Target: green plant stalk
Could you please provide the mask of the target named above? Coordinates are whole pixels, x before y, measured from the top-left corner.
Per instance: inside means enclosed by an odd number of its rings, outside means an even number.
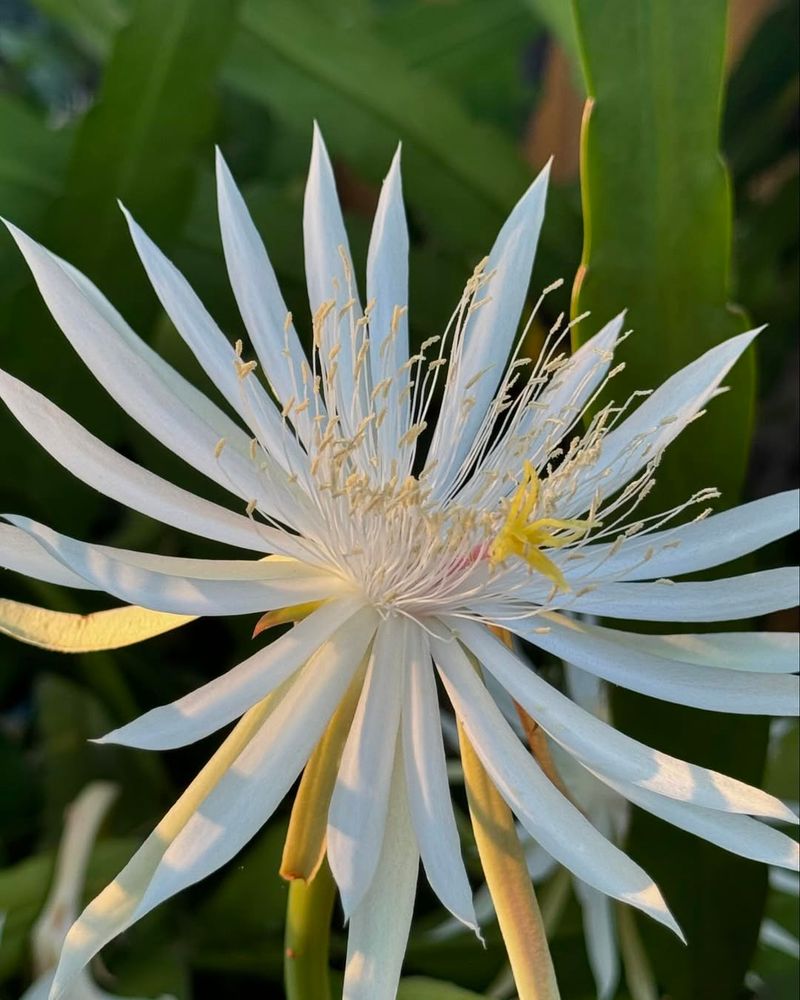
[[[331,1000],[328,962],[330,927],[336,887],[326,860],[310,882],[295,878],[290,884],[288,897],[284,957],[284,979],[287,1000]]]

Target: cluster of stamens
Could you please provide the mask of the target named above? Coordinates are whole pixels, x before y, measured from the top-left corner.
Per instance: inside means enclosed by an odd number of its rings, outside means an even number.
[[[592,480],[603,441],[640,393],[618,406],[595,407],[597,397],[623,366],[609,370],[586,399],[585,384],[611,359],[598,355],[594,372],[589,370],[554,412],[541,400],[545,389],[552,392],[569,360],[559,348],[572,325],[560,316],[549,332],[537,362],[519,356],[545,295],[559,283],[544,290],[534,309],[465,458],[442,479],[441,455],[420,463],[417,452],[444,372],[446,394],[464,350],[469,319],[488,302],[491,275],[480,262],[443,336],[428,338],[415,355],[396,365],[394,346],[407,307],[394,304],[390,327],[375,348],[371,339],[372,302],[360,313],[349,260],[340,247],[343,281],[332,281],[333,296],[314,313],[312,363],[294,361],[287,345],[285,352],[295,392],[280,401],[282,422],[298,449],[277,456],[257,436],[250,454],[270,483],[270,507],[253,499],[247,513],[258,511],[269,521],[294,530],[320,561],[361,590],[377,608],[412,614],[458,609],[474,599],[500,595],[512,614],[515,590],[529,587],[532,575],[546,583],[549,602],[576,589],[566,578],[579,581],[581,550],[591,541],[610,538],[618,548],[629,538],[660,526],[689,504],[654,519],[636,520],[633,513],[652,487],[658,456],[610,501],[604,498],[602,476],[576,518],[570,511]],[[453,424],[438,431],[457,441],[475,404],[474,389],[490,371],[487,367],[467,382]],[[243,361],[241,344],[237,342],[234,363],[243,385],[254,375],[255,363]],[[573,433],[588,411],[596,410],[584,434]],[[703,491],[688,502],[710,498],[714,491]]]

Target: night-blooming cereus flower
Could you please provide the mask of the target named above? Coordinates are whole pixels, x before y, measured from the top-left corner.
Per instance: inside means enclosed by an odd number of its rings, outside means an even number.
[[[0,393],[28,431],[69,470],[120,503],[174,526],[249,551],[249,556],[216,561],[163,557],[76,541],[21,516],[7,516],[0,543],[5,565],[56,583],[102,590],[135,606],[131,638],[166,629],[165,617],[276,613],[266,620],[297,620],[290,631],[203,687],[110,733],[104,740],[158,751],[187,745],[241,718],[221,748],[115,881],[92,902],[66,937],[54,996],[106,942],[159,903],[224,865],[261,828],[311,758],[294,810],[302,808],[287,873],[311,876],[324,848],[350,924],[344,997],[380,1000],[394,996],[411,917],[420,856],[430,884],[448,909],[470,927],[476,920],[449,797],[437,699],[437,675],[481,764],[530,835],[584,882],[677,928],[656,885],[553,785],[499,712],[476,667],[491,674],[566,752],[627,799],[732,850],[777,865],[796,866],[797,845],[750,815],[792,820],[783,804],[760,790],[646,748],[585,711],[529,670],[487,627],[497,625],[608,680],[665,699],[712,710],[783,715],[797,712],[796,639],[782,634],[642,635],[578,623],[564,610],[632,620],[700,622],[748,618],[797,603],[797,572],[788,568],[711,582],[664,583],[662,579],[725,563],[797,528],[797,496],[785,493],[701,521],[635,520],[662,451],[709,401],[756,332],[720,344],[674,376],[633,411],[608,405],[579,436],[582,414],[609,377],[623,317],[612,320],[571,359],[559,355],[555,333],[542,357],[528,364],[515,346],[545,204],[546,169],[514,208],[488,257],[475,270],[446,332],[408,355],[407,240],[398,157],[383,185],[368,253],[365,304],[360,299],[327,153],[316,131],[303,217],[313,350],[306,358],[258,234],[221,156],[218,160],[219,213],[228,272],[255,354],[225,338],[188,284],[128,215],[134,245],[168,316],[236,415],[229,417],[153,353],[85,277],[11,226],[55,321],[116,401],[164,444],[233,495],[230,509],[193,496],[116,454],[32,389],[3,374]],[[432,404],[442,386],[440,414],[432,426]]]
[[[57,855],[54,880],[48,898],[32,932],[32,956],[36,979],[20,1000],[47,1000],[64,940],[77,915],[83,896],[87,868],[99,828],[116,794],[116,787],[106,782],[95,782],[86,786],[66,811],[64,832]],[[69,1000],[114,1000],[114,995],[98,987],[85,967],[77,973],[66,994]],[[163,996],[161,1000],[173,1000]]]

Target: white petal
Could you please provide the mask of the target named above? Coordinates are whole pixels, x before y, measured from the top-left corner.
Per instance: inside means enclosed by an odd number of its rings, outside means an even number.
[[[422,631],[414,628],[408,662],[407,689],[402,716],[402,739],[410,809],[424,867],[429,883],[443,904],[466,926],[477,930],[471,889],[463,863],[448,782],[437,693],[428,643]]]
[[[325,365],[331,350],[338,341],[342,347],[338,355],[337,394],[343,422],[348,429],[353,423],[348,407],[357,397],[354,373],[354,353],[349,320],[357,321],[362,315],[346,232],[338,199],[333,171],[325,145],[318,127],[315,122],[311,158],[305,193],[303,223],[306,277],[310,307],[312,315],[326,302],[332,300],[336,303],[336,312],[325,325],[322,334],[322,357]],[[352,297],[355,301],[341,325],[342,335],[337,339],[333,319]],[[350,262],[345,266],[342,255]]]
[[[0,568],[15,571],[38,580],[77,589],[92,590],[98,589],[56,559],[33,538],[21,529],[8,524],[0,523]]]
[[[800,848],[792,838],[766,824],[747,816],[726,814],[687,802],[666,798],[652,791],[623,782],[604,779],[606,783],[635,804],[671,824],[687,831],[743,857],[769,864],[798,870],[800,863]]]
[[[179,891],[207,876],[227,862],[257,833],[294,783],[351,680],[372,636],[372,631],[357,621],[339,631],[337,642],[328,642],[312,657],[281,699],[267,722],[248,744],[168,848],[137,908],[136,919]]]
[[[369,889],[351,918],[343,992],[343,1000],[395,1000],[412,917],[418,870],[419,856],[409,813],[401,760],[398,752],[391,781],[391,789],[385,835],[377,870]]]
[[[229,277],[239,309],[265,375],[279,400],[284,405],[292,399],[299,404],[304,398],[303,369],[308,367],[298,336],[292,323],[287,321],[289,314],[263,243],[221,152],[217,148],[216,167],[219,217],[224,250]],[[306,443],[310,438],[313,410],[306,410],[296,418],[296,425]]]
[[[387,413],[378,430],[379,455],[395,456],[399,441],[408,428],[409,420],[408,398],[400,400],[400,395],[408,380],[400,381],[399,370],[408,359],[408,268],[409,238],[403,202],[400,168],[400,152],[398,148],[382,187],[371,234],[367,264],[367,297],[371,304],[369,328],[370,344],[370,359],[373,385],[377,386],[383,379],[392,378],[384,403]],[[402,310],[395,319],[395,310]]]
[[[84,482],[111,498],[160,521],[201,536],[256,551],[270,551],[269,539],[276,536],[275,530],[196,496],[164,480],[114,451],[83,428],[67,414],[30,387],[0,370],[0,395],[24,428],[63,466]]]
[[[650,396],[617,428],[609,433],[603,440],[597,460],[591,467],[591,474],[579,487],[560,517],[573,517],[589,508],[597,490],[603,497],[609,497],[628,482],[646,463],[657,458],[663,450],[688,424],[713,396],[727,374],[760,331],[755,329],[729,339],[711,349],[667,380]]]
[[[609,681],[650,696],[703,709],[733,713],[763,715],[798,715],[799,678],[783,674],[752,674],[742,671],[700,666],[649,654],[616,641],[614,630],[593,626],[549,613],[540,626],[517,621],[507,623],[512,630],[541,648]]]
[[[474,438],[488,410],[505,369],[505,365],[516,337],[526,297],[544,214],[549,172],[549,163],[540,173],[513,209],[499,233],[485,266],[485,273],[492,276],[476,298],[488,300],[466,320],[460,357],[455,358],[443,396],[441,412],[431,447],[428,464],[437,463],[431,477],[431,486],[435,496],[444,492],[469,452]],[[466,412],[463,406],[467,395],[475,400]]]
[[[150,280],[168,316],[207,374],[229,402],[253,430],[263,447],[288,474],[300,474],[306,470],[307,460],[294,435],[289,432],[266,392],[254,376],[239,377],[237,368],[239,361],[233,347],[224,336],[184,277],[123,208],[135,247]]]
[[[136,336],[91,283],[74,269],[10,224],[6,223],[27,261],[48,309],[83,361],[119,405],[156,438],[199,471],[245,500],[262,497],[263,487],[256,468],[247,458],[249,443],[245,434],[216,407],[173,370]],[[215,455],[215,447],[222,437],[230,443],[220,456]]]
[[[760,632],[741,632],[659,635],[631,633],[613,629],[613,640],[636,651],[696,665],[757,673],[796,673],[800,660],[800,636],[796,633]]]
[[[360,606],[356,600],[343,599],[325,604],[286,633],[238,665],[173,703],[158,707],[96,741],[153,750],[167,750],[192,743],[227,725],[285,681],[297,670],[326,642],[338,642],[337,633],[346,622],[351,621],[349,630],[361,624],[367,629],[374,616],[370,610],[363,610],[357,616]]]
[[[797,569],[788,567],[747,574],[713,581],[692,582],[616,583],[598,584],[596,588],[577,596],[567,595],[560,599],[565,610],[600,616],[649,621],[715,622],[750,618],[796,606],[800,597],[800,582]]]
[[[342,588],[337,578],[292,560],[203,560],[183,559],[138,553],[83,543],[23,517],[6,515],[6,519],[31,535],[55,558],[97,588],[126,602],[154,610],[183,615],[219,615],[252,613],[328,598]]]
[[[405,619],[390,617],[379,626],[362,691],[343,752],[328,813],[327,848],[331,871],[339,889],[345,916],[349,917],[368,889],[377,866],[383,841],[389,798],[389,792],[405,683],[410,625]]]
[[[327,643],[306,665],[297,678],[277,692],[265,722],[256,710],[242,721],[215,756],[116,879],[87,908],[68,934],[56,979],[57,988],[52,1000],[60,1000],[71,979],[105,944],[165,900],[212,873],[237,853],[269,818],[298,775],[320,735],[344,693],[371,638],[371,632],[351,632],[338,644]]]
[[[450,699],[466,730],[478,756],[500,792],[533,838],[573,873],[599,890],[637,907],[680,934],[679,930],[655,884],[641,868],[599,833],[547,778],[504,720],[457,642],[452,638],[448,641],[432,638],[432,651]]]
[[[484,627],[475,623],[463,621],[458,624],[459,636],[477,658],[555,741],[597,773],[619,779],[670,797],[727,812],[756,814],[787,821],[797,821],[792,812],[776,797],[738,780],[675,758],[641,744],[580,707],[541,678]]]
[[[598,574],[604,577],[633,581],[676,576],[709,568],[729,562],[800,529],[800,492],[793,490],[762,498],[709,517],[653,533],[632,537],[613,555],[612,544],[588,545],[564,558],[555,557],[561,566],[571,568],[571,578]]]

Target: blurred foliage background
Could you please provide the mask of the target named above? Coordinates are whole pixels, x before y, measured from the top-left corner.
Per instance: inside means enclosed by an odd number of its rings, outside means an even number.
[[[797,485],[798,4],[786,0],[644,0],[248,0],[0,0],[0,212],[86,272],[144,337],[196,383],[213,392],[160,311],[129,242],[115,199],[120,198],[188,276],[232,340],[242,333],[222,261],[213,187],[213,145],[220,145],[246,195],[301,331],[310,332],[302,266],[301,207],[312,120],[318,118],[333,156],[356,263],[362,265],[379,184],[397,141],[402,139],[404,182],[412,239],[410,327],[417,342],[441,330],[470,272],[536,170],[554,153],[554,184],[535,272],[533,292],[562,276],[566,284],[548,297],[535,340],[562,309],[593,312],[575,338],[587,337],[610,313],[628,305],[636,334],[625,347],[636,387],[653,385],[713,343],[753,322],[770,324],[731,392],[666,466],[659,489],[664,500],[709,485],[724,486],[726,504]],[[164,757],[85,742],[155,704],[170,700],[248,655],[253,621],[211,620],[119,653],[63,658],[0,638],[0,911],[8,914],[0,951],[0,997],[18,997],[30,978],[28,935],[46,894],[65,805],[94,777],[112,778],[123,790],[93,858],[89,893],[115,873],[208,755],[215,740]],[[285,888],[276,875],[286,818],[280,815],[232,865],[152,915],[107,949],[99,978],[113,991],[179,997],[280,996]],[[640,922],[659,983],[674,999],[792,998],[798,991],[797,961],[755,943],[764,910],[798,934],[797,902],[766,894],[766,872],[646,818],[636,817],[629,848],[654,874],[690,935],[688,950]],[[12,242],[0,238],[0,365],[45,393],[100,437],[165,477],[216,499],[213,488],[166,453],[105,397],[50,319]],[[3,411],[0,415],[0,509],[32,516],[76,537],[171,554],[215,555],[215,549],[111,504],[70,478]],[[627,695],[614,706],[621,726],[666,750],[760,782],[767,754],[765,724],[670,708]],[[486,950],[468,936],[433,944],[425,931],[442,919],[422,881],[402,996],[448,1000],[485,994],[504,963],[499,934],[489,927]],[[553,937],[553,951],[565,999],[594,995],[574,900]],[[2,574],[0,595],[61,610],[95,610],[94,598]],[[764,780],[781,795],[797,795],[796,728],[770,757]],[[797,558],[791,542],[758,557],[767,565]],[[341,967],[344,933],[337,920],[333,960]],[[792,616],[776,616],[765,627],[793,628]]]

